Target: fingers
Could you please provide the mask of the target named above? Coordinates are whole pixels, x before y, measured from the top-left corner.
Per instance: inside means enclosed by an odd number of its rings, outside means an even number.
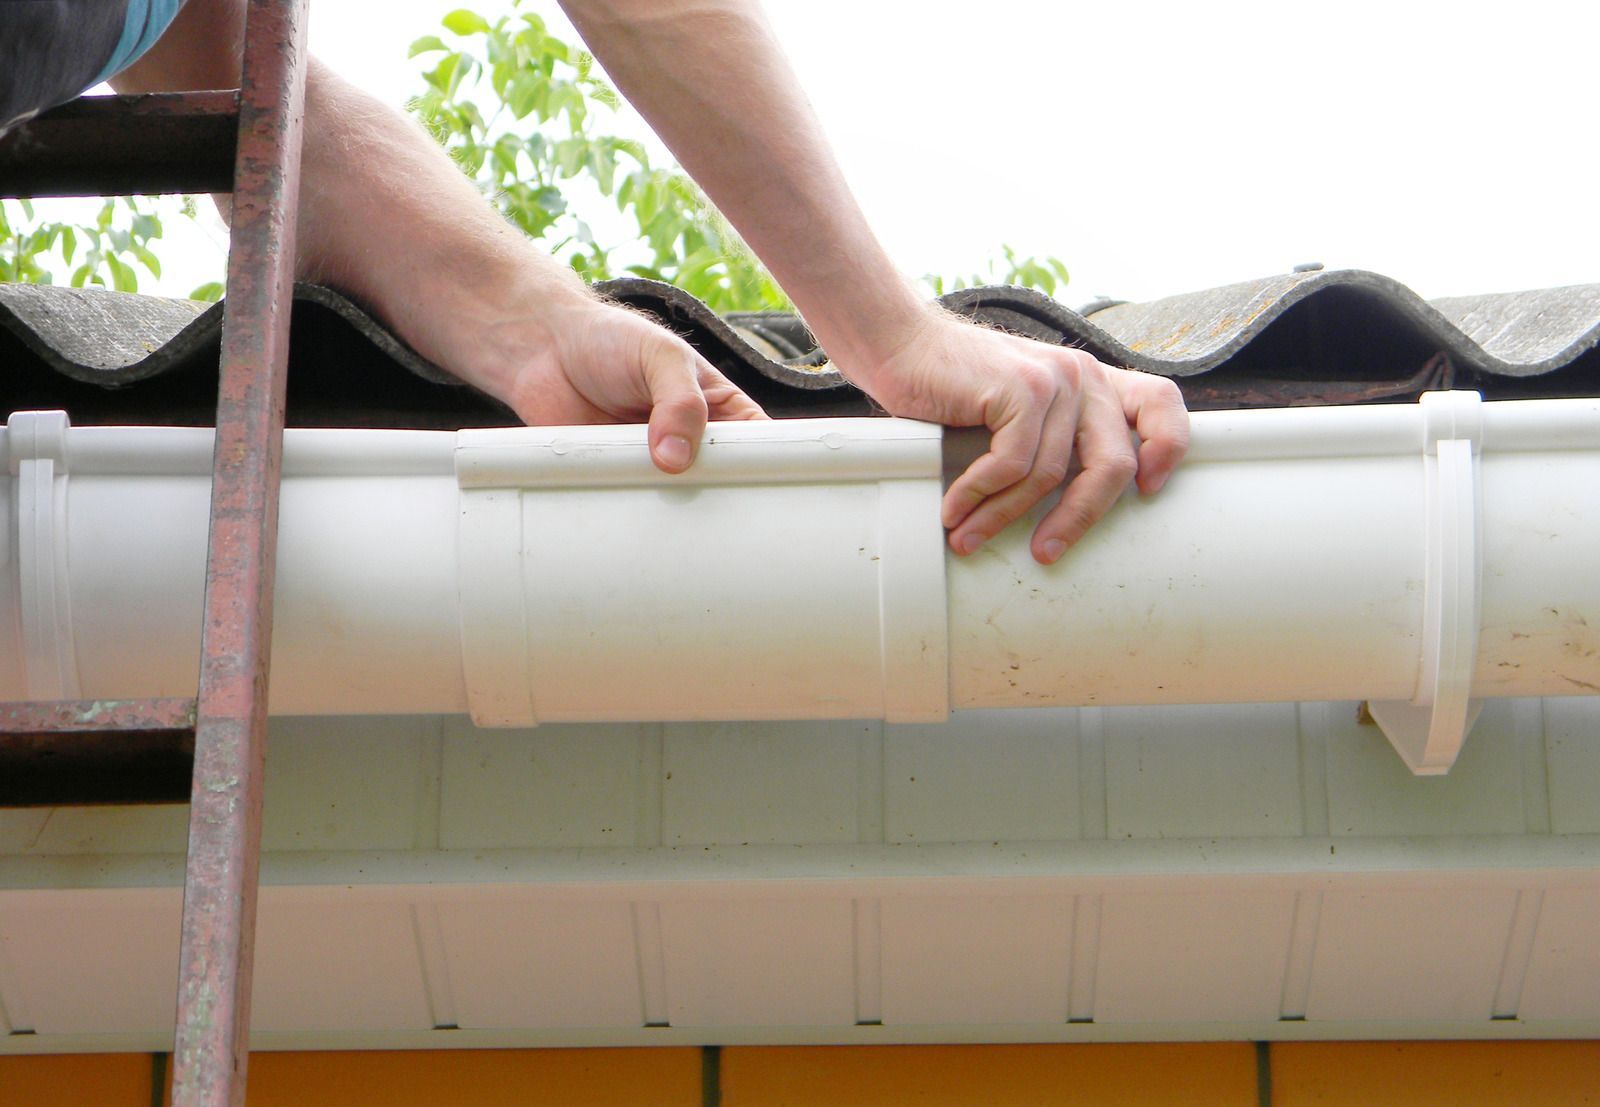
[[[1085,391],[1083,416],[1077,428],[1077,440],[1082,470],[1067,486],[1060,501],[1045,516],[1036,529],[1032,541],[1033,557],[1042,564],[1052,564],[1098,522],[1125,490],[1140,468],[1129,434],[1128,422],[1109,381],[1096,380],[1094,387]]]
[[[1020,373],[985,407],[994,409],[984,419],[993,432],[989,451],[975,461],[951,485],[943,500],[941,514],[943,524],[951,533],[951,546],[959,553],[971,553],[996,530],[964,523],[980,504],[1026,478],[1034,466],[1046,416],[1060,391],[1049,371],[1039,371],[1025,377]]]
[[[1125,421],[1135,429],[1141,441],[1138,453],[1138,487],[1143,494],[1150,495],[1160,490],[1187,452],[1190,440],[1189,415],[1178,387],[1170,379],[1126,370],[1113,372],[1113,381],[1120,392]]]
[[[1135,478],[1142,492],[1154,493],[1166,482],[1186,451],[1189,438],[1188,416],[1177,388],[1164,378],[1107,367],[1080,351],[1055,351],[1035,364],[1048,368],[1023,367],[1008,374],[1003,402],[993,405],[998,416],[985,419],[993,432],[990,450],[953,483],[944,500],[943,516],[953,551],[969,554],[1066,483],[1060,502],[1048,511],[1033,534],[1031,553],[1042,564],[1052,564],[1108,511]],[[1066,484],[1075,449],[1082,470]],[[1129,429],[1136,429],[1142,442],[1136,453]]]
[[[667,473],[681,473],[694,462],[708,419],[739,420],[768,418],[760,406],[687,345],[671,335],[647,345],[641,355],[641,367],[650,402],[648,439],[654,464]]]
[[[711,420],[745,420],[769,418],[761,406],[708,362],[700,357],[698,384],[707,401]]]
[[[658,468],[667,473],[681,473],[692,464],[710,413],[707,400],[699,385],[699,359],[688,346],[664,333],[659,339],[646,340],[640,352],[640,368],[650,404],[648,439],[652,460]]]
[[[951,547],[959,553],[972,552],[1061,486],[1070,466],[1079,418],[1078,398],[1076,394],[1063,391],[1057,393],[1044,418],[1031,464],[1022,478],[987,499],[970,513],[950,535]],[[1035,540],[1035,557],[1043,561],[1039,540]],[[1061,553],[1053,550],[1046,563],[1055,560]]]

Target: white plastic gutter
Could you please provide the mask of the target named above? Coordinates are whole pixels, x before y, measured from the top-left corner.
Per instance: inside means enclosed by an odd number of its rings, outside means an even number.
[[[276,714],[470,713],[481,726],[526,726],[548,721],[860,718],[935,722],[956,708],[1363,699],[1415,772],[1444,772],[1455,758],[1479,697],[1596,694],[1600,677],[1600,399],[1481,403],[1476,393],[1437,393],[1414,405],[1196,413],[1190,459],[1158,498],[1125,500],[1054,568],[1035,565],[1022,524],[966,560],[948,555],[937,516],[944,472],[983,447],[981,439],[897,419],[714,424],[692,472],[668,478],[650,466],[642,426],[460,431],[289,430],[286,437],[271,705]],[[197,664],[212,432],[185,428],[71,428],[59,412],[13,414],[0,441],[10,479],[0,481],[0,700],[192,695]]]

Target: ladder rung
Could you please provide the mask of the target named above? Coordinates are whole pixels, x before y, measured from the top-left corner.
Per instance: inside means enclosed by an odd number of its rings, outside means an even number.
[[[180,803],[189,799],[194,745],[195,707],[194,699],[146,699],[0,703],[0,807]]]
[[[237,90],[80,98],[41,114],[0,137],[0,198],[231,191],[238,116]]]

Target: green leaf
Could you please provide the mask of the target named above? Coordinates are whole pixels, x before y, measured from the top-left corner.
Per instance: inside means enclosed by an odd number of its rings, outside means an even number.
[[[425,79],[440,93],[446,96],[453,94],[458,82],[458,73],[464,56],[459,53],[449,53],[440,61],[436,67],[425,75]]]
[[[60,247],[63,258],[67,264],[71,266],[76,249],[76,233],[71,226],[63,225],[61,229]]]
[[[523,119],[536,109],[548,93],[548,86],[534,74],[523,71],[515,74],[509,83],[505,102],[517,119]]]
[[[408,58],[413,58],[425,53],[448,50],[447,46],[437,35],[428,35],[417,39],[410,45],[408,52]],[[211,285],[206,285],[201,288],[209,288]],[[192,296],[190,298],[200,298]]]
[[[584,163],[586,157],[588,144],[584,139],[575,137],[560,141],[556,144],[555,155],[557,171],[563,177],[569,178],[575,176]]]
[[[135,244],[132,249],[133,254],[145,267],[150,273],[159,280],[161,276],[161,268],[159,260],[148,248],[142,245]]]
[[[200,285],[189,293],[189,298],[193,300],[211,302],[217,302],[223,294],[225,288],[221,282],[213,281]]]
[[[482,33],[490,30],[490,25],[482,15],[467,9],[456,9],[443,17],[442,24],[449,30],[458,35],[464,36],[476,33]]]
[[[557,216],[566,212],[568,208],[568,203],[559,190],[553,187],[544,187],[533,193],[532,202],[543,211],[553,216]]]
[[[115,290],[122,292],[137,292],[138,284],[136,275],[132,268],[114,255],[107,255],[105,259],[113,278]]]

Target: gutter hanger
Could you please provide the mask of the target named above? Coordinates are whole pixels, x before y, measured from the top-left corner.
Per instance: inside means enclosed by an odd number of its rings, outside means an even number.
[[[932,722],[959,708],[1363,699],[1415,773],[1447,771],[1483,697],[1600,693],[1600,399],[1481,403],[1475,393],[1446,393],[1409,405],[1195,413],[1191,456],[1159,498],[1128,497],[1055,567],[1033,564],[1023,522],[965,560],[948,554],[937,517],[943,476],[986,445],[982,435],[881,418],[712,424],[695,469],[671,478],[650,466],[643,426],[444,431],[288,430],[285,444],[271,707],[276,714],[470,713],[481,726],[576,721],[881,717],[896,722]],[[0,436],[9,479],[0,480],[0,700],[192,695],[198,648],[212,431],[192,428],[71,428],[59,413],[17,413]]]

